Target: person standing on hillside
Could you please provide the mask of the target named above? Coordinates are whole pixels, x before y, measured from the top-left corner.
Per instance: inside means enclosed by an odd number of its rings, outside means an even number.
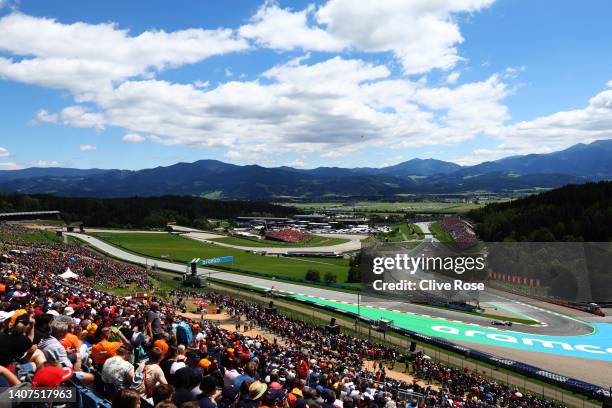
[[[147,334],[151,339],[156,340],[160,338],[163,331],[161,317],[159,311],[159,305],[156,303],[152,303],[149,309],[146,314],[146,330]]]

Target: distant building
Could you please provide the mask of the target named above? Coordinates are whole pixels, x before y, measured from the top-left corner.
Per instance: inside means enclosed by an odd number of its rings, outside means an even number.
[[[0,221],[13,221],[22,220],[45,219],[60,219],[61,212],[57,210],[51,210],[47,211],[41,211],[19,212],[12,212],[0,213]]]

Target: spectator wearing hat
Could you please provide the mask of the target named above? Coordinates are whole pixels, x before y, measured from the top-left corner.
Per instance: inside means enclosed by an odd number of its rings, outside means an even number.
[[[32,387],[37,388],[57,388],[74,375],[73,369],[69,367],[60,367],[53,364],[49,364],[39,369],[35,374],[32,380]]]
[[[260,381],[255,381],[249,385],[248,390],[244,398],[242,398],[238,401],[237,408],[255,408],[259,407],[261,401],[260,400],[267,391],[267,385]]]
[[[286,393],[282,390],[273,390],[269,389],[262,400],[262,407],[277,408],[287,408],[289,407]]]
[[[169,334],[164,332],[164,333],[160,334],[158,338],[153,342],[153,347],[155,347],[159,348],[162,352],[162,358],[164,358],[165,359],[167,355],[169,350],[170,336]]]

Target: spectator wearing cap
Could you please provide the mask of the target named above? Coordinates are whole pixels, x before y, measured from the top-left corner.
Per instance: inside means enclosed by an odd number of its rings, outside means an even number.
[[[268,389],[265,395],[262,399],[262,403],[261,408],[267,407],[268,408],[288,408],[289,406],[287,399],[286,393],[282,390],[274,390]]]
[[[69,379],[74,375],[73,369],[69,367],[60,367],[53,364],[49,364],[39,369],[35,374],[32,380],[32,387],[37,388],[56,388]]]
[[[169,334],[164,332],[165,333],[160,334],[158,338],[153,342],[153,347],[155,347],[159,348],[162,352],[162,358],[165,359],[168,353],[169,349],[170,336]]]
[[[260,406],[261,400],[267,390],[267,385],[260,381],[255,381],[248,386],[248,393],[244,396],[247,398],[242,398],[238,401],[237,408],[256,408]]]
[[[291,406],[295,406],[299,400],[304,400],[303,392],[302,392],[305,386],[305,381],[301,379],[297,379],[299,380],[295,381],[294,386],[290,393],[288,397],[289,398],[289,402]]]

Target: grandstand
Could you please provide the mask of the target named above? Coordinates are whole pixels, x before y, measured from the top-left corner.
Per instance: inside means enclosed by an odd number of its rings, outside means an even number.
[[[549,408],[566,406],[531,393],[523,393],[470,370],[448,366],[420,352],[404,356],[397,347],[342,332],[330,333],[315,324],[280,314],[276,309],[221,293],[174,291],[162,300],[155,296],[116,296],[96,288],[96,278],[104,279],[106,288],[121,287],[127,280],[139,279],[142,286],[149,284],[144,269],[109,260],[73,245],[24,242],[5,243],[6,253],[0,266],[0,291],[4,294],[1,306],[0,378],[5,384],[25,388],[72,386],[78,394],[76,407],[130,407],[140,400],[140,406],[183,407],[198,406],[226,408],[290,407],[387,408],[399,406],[439,407],[451,400],[464,407],[520,406]],[[232,329],[220,327],[215,320],[190,318],[181,313],[187,296],[224,313],[236,324]],[[66,263],[73,265],[78,279],[68,280],[59,276]],[[408,373],[399,378],[392,374],[392,367],[402,361]],[[20,253],[9,253],[10,247],[22,249]],[[86,275],[91,268],[96,272],[93,278]]]
[[[22,220],[45,219],[60,219],[61,215],[60,211],[56,210],[50,210],[48,211],[39,211],[17,212],[6,212],[0,213],[0,221],[11,221]]]
[[[307,237],[307,234],[299,230],[295,229],[287,228],[271,231],[266,232],[266,239],[269,239],[289,243],[297,243],[301,241]]]
[[[454,215],[450,216],[444,217],[440,223],[440,227],[451,236],[459,248],[464,249],[469,248],[477,244],[477,240],[476,235],[470,226],[458,216]]]

